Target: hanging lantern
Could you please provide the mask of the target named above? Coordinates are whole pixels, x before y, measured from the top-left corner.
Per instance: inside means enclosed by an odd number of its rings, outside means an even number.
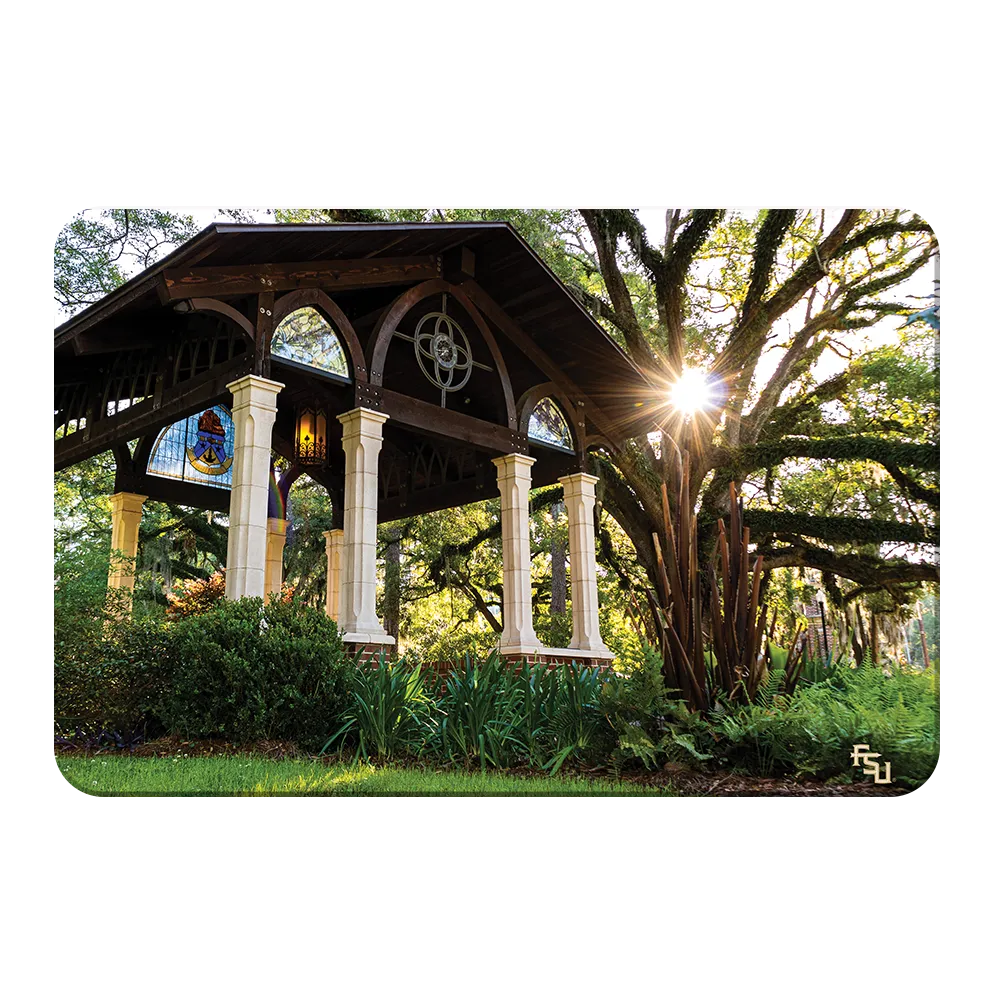
[[[299,411],[297,419],[295,445],[295,458],[300,465],[323,465],[327,458],[327,417],[324,409],[316,406],[303,406]]]

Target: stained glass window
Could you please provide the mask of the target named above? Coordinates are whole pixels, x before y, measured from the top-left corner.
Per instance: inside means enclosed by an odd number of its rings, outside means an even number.
[[[303,307],[291,313],[281,321],[274,332],[272,343],[272,355],[283,358],[346,378],[350,376],[345,352],[337,335],[325,318],[313,307]]]
[[[218,405],[194,414],[165,428],[160,434],[153,447],[147,467],[148,474],[227,489],[231,489],[234,446],[234,427],[231,413],[227,407]]]
[[[544,397],[535,407],[529,419],[528,434],[529,438],[551,446],[573,451],[574,447],[572,435],[567,422],[561,410],[551,397]]]

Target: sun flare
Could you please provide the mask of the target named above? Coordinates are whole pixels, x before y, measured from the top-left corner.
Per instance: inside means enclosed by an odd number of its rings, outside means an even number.
[[[705,373],[696,369],[685,369],[679,378],[673,385],[669,392],[669,402],[673,408],[687,416],[700,412],[708,408],[712,401],[712,389]]]

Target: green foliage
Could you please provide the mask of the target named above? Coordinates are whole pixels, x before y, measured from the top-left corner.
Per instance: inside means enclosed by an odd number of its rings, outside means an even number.
[[[142,615],[129,616],[130,593],[113,590],[106,592],[108,561],[85,549],[64,553],[56,564],[54,660],[54,711],[56,736],[66,736],[76,730],[119,732],[155,731],[156,725],[151,713],[164,685],[163,661],[165,640],[163,621]]]
[[[308,749],[319,747],[330,734],[329,721],[340,716],[348,704],[346,658],[337,625],[321,612],[296,602],[274,602],[265,606],[258,598],[225,602],[208,613],[185,618],[170,625],[173,640],[169,654],[170,689],[160,710],[167,729],[189,737],[224,736],[239,743],[262,739],[293,740]]]
[[[197,233],[192,217],[157,210],[109,209],[98,212],[84,211],[73,218],[62,230],[56,240],[54,259],[54,289],[56,301],[66,310],[74,311],[100,298],[120,285],[134,272],[145,268]]]
[[[525,764],[556,772],[569,760],[598,760],[614,744],[600,705],[600,691],[607,672],[568,664],[551,669],[543,665],[512,667],[494,654],[484,658],[467,656],[435,690],[432,674],[410,664],[362,663],[355,667],[351,683],[353,703],[324,749],[350,741],[364,759],[390,759],[401,754],[445,761],[465,767],[510,767]]]
[[[602,686],[600,697],[601,707],[618,743],[609,757],[614,770],[631,761],[639,761],[646,769],[654,769],[666,761],[689,763],[708,760],[711,755],[698,748],[708,740],[708,727],[699,714],[691,710],[682,699],[672,697],[663,680],[662,660],[655,648],[647,644],[643,646],[643,658],[640,664],[627,673],[611,675]]]
[[[913,787],[928,779],[937,761],[939,742],[939,692],[937,675],[931,671],[916,672],[898,668],[891,670],[876,669],[866,662],[862,667],[836,666],[827,680],[800,686],[791,698],[767,691],[752,705],[719,707],[710,717],[711,724],[725,742],[719,748],[719,762],[756,774],[822,778],[846,776],[862,781],[849,756],[854,744],[866,744],[892,764],[893,781]]]
[[[529,748],[525,741],[525,725],[533,707],[531,699],[525,702],[523,698],[525,687],[518,684],[516,675],[495,654],[483,659],[466,657],[463,663],[449,674],[439,705],[441,713],[430,744],[442,757],[468,765],[477,762],[482,766],[510,766],[528,754]]]
[[[321,755],[350,734],[357,742],[357,757],[365,759],[389,760],[402,754],[418,756],[430,725],[429,717],[434,704],[425,692],[420,665],[411,666],[403,661],[397,663],[387,662],[383,656],[377,660],[357,665],[349,674],[351,701],[343,717],[343,726],[322,746]]]

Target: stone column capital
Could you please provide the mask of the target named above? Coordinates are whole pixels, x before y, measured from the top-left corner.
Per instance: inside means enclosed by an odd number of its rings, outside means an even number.
[[[276,410],[276,399],[278,394],[285,386],[281,383],[255,375],[249,374],[227,384],[227,388],[234,396],[233,410],[252,405],[256,407]]]
[[[337,416],[337,420],[343,425],[345,434],[353,432],[362,434],[366,430],[375,431],[390,418],[387,414],[364,407],[358,407]]]
[[[518,453],[514,453],[492,459],[493,464],[498,468],[498,477],[521,476],[530,476],[530,470],[537,460],[530,456]]]
[[[113,494],[110,498],[112,506],[112,510],[114,514],[128,513],[141,514],[141,509],[144,502],[149,497],[124,491]]]
[[[574,495],[593,496],[595,483],[599,482],[599,477],[580,472],[561,477],[557,481],[563,485],[565,495]]]
[[[344,535],[344,528],[333,528],[321,533],[326,540],[327,546],[334,545],[343,539]]]

